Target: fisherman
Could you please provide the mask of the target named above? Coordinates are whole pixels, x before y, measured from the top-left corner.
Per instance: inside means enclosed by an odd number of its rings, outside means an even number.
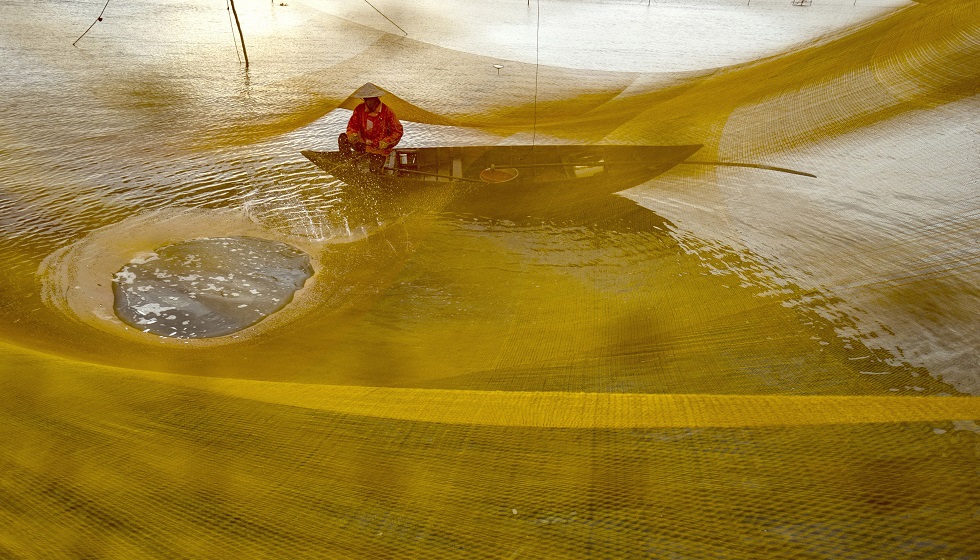
[[[345,133],[340,134],[338,141],[340,151],[343,156],[366,155],[372,172],[376,173],[380,172],[388,156],[403,136],[403,127],[392,110],[378,99],[388,93],[371,83],[367,83],[356,91],[352,96],[364,100],[354,110]]]

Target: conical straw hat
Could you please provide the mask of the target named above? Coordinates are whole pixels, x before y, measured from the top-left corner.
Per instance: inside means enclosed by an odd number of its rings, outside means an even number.
[[[369,82],[362,86],[352,94],[352,97],[362,99],[373,97],[380,97],[387,94],[387,92],[374,84]]]

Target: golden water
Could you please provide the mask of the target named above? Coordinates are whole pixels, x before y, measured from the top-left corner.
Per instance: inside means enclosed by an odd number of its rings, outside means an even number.
[[[979,4],[941,0],[881,10],[849,26],[747,62],[678,73],[641,73],[584,66],[507,61],[499,76],[491,65],[499,59],[384,32],[328,14],[341,8],[324,2],[238,2],[251,65],[238,66],[225,8],[178,0],[109,4],[104,21],[71,47],[102,5],[19,1],[5,4],[0,22],[0,267],[0,443],[0,556],[23,557],[684,557],[970,557],[980,554],[978,457],[978,308],[976,107],[980,62]],[[706,144],[696,159],[748,161],[809,171],[819,179],[685,164],[629,192],[563,220],[491,220],[432,198],[404,217],[387,215],[304,160],[301,149],[330,149],[346,117],[337,107],[366,80],[384,86],[407,127],[405,145],[528,143]],[[197,340],[168,339],[130,329],[112,314],[111,276],[139,253],[193,238],[249,235],[286,242],[311,254],[316,272],[286,309],[233,336]],[[940,168],[895,157],[925,134],[934,153],[966,154]],[[736,22],[801,17],[789,7],[722,5]],[[391,5],[388,14],[413,30],[424,26],[424,11]],[[692,53],[697,37],[686,37],[675,48]],[[535,16],[520,2],[500,8]],[[696,30],[699,7],[683,7]]]

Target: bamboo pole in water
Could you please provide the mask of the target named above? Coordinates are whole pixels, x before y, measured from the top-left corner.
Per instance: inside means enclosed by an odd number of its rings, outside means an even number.
[[[241,41],[243,53],[245,61],[245,67],[247,71],[249,63],[243,35],[242,32],[236,9],[235,10],[234,0],[230,0],[231,9],[234,16],[236,25],[238,29],[239,34]]]

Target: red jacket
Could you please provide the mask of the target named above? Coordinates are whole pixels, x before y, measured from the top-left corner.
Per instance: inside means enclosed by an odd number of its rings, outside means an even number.
[[[355,108],[347,126],[347,136],[356,135],[367,144],[366,151],[370,153],[388,155],[403,136],[403,127],[391,109],[386,105],[382,103],[374,116],[367,113],[366,105],[362,103]],[[382,142],[386,145],[382,148],[378,145]]]

